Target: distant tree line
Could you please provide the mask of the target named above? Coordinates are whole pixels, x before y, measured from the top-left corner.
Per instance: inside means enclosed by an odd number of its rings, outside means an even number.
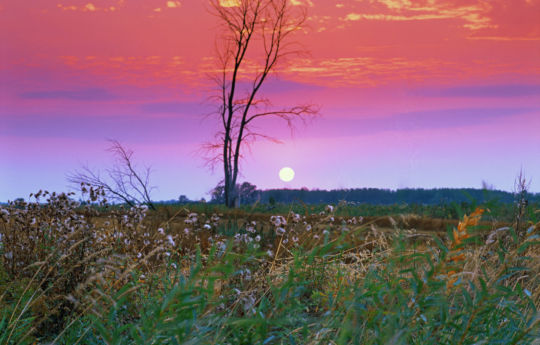
[[[247,181],[237,186],[239,193],[239,204],[250,204],[257,202],[264,204],[302,202],[309,204],[319,204],[323,203],[334,204],[340,201],[378,205],[407,204],[435,205],[457,203],[485,203],[494,201],[502,203],[516,203],[516,194],[504,191],[467,188],[447,188],[427,189],[419,188],[415,189],[409,188],[395,190],[372,188],[322,190],[318,189],[310,190],[306,188],[298,189],[281,189],[259,190]],[[223,203],[224,199],[223,185],[218,185],[211,193],[211,203]],[[540,193],[527,193],[527,199],[531,202],[540,203]]]
[[[302,189],[275,189],[262,191],[260,201],[263,203],[288,203],[300,200],[306,204],[336,203],[343,200],[349,202],[381,205],[402,204],[400,203],[411,204],[436,205],[445,204],[470,202],[485,203],[491,201],[495,201],[503,203],[511,203],[515,202],[515,194],[503,191],[467,188],[449,188],[427,189],[420,188],[416,189],[408,188],[395,190],[372,188],[350,189],[320,190],[309,190],[304,188]],[[528,193],[528,199],[532,202],[540,202],[540,193],[534,194]]]
[[[316,189],[310,190],[306,188],[298,189],[281,189],[259,190],[252,184],[247,181],[237,185],[238,197],[237,206],[257,203],[264,204],[273,204],[278,203],[287,204],[300,201],[307,204],[336,204],[341,201],[361,204],[382,205],[407,204],[428,205],[440,205],[456,203],[484,203],[493,202],[509,204],[525,201],[540,205],[540,193],[531,193],[522,191],[518,194],[504,191],[467,188],[449,188],[427,189],[420,188],[416,189],[409,188],[395,190],[372,188],[341,189],[327,190]],[[182,194],[178,199],[154,201],[155,204],[182,204],[206,202],[205,198],[198,200],[192,200]],[[221,183],[211,191],[209,203],[220,204],[224,203],[224,188]]]

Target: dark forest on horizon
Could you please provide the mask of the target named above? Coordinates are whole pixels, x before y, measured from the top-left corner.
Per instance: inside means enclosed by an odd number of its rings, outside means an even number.
[[[436,188],[432,189],[416,188],[406,188],[394,190],[377,188],[359,188],[324,190],[320,189],[276,189],[260,190],[248,182],[245,182],[239,186],[240,203],[244,205],[256,203],[268,204],[281,203],[287,204],[297,202],[302,202],[308,204],[334,204],[343,201],[350,203],[381,205],[406,204],[436,205],[458,203],[482,203],[495,202],[507,204],[516,202],[517,193],[487,189],[463,188]],[[211,193],[210,203],[222,203],[222,187],[218,186]],[[540,193],[527,193],[527,201],[533,203],[540,203]],[[178,200],[163,201],[162,203],[171,204],[195,202],[182,195]]]

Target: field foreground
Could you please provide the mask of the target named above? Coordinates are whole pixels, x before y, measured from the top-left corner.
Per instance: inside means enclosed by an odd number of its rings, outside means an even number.
[[[537,210],[530,210],[527,222],[502,224],[487,215],[489,211],[479,207],[455,223],[423,218],[410,214],[374,218],[340,215],[338,207],[328,206],[324,211],[296,213],[292,211],[270,215],[237,210],[227,211],[206,207],[204,211],[185,208],[148,210],[144,207],[126,209],[108,205],[100,191],[89,190],[89,203],[82,205],[64,194],[38,193],[35,203],[19,201],[0,208],[0,344],[383,344],[538,344],[540,337],[540,250],[540,223],[536,220]],[[430,231],[419,224],[443,224],[449,231]]]

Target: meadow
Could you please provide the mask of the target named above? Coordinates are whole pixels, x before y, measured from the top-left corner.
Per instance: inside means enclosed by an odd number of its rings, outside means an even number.
[[[494,207],[490,205],[471,205],[464,209],[437,206],[429,207],[350,205],[256,205],[233,209],[202,203],[159,207],[154,212],[141,205],[130,208],[109,204],[101,190],[86,187],[85,202],[74,201],[74,195],[38,192],[30,202],[19,200],[0,207],[0,344],[531,344],[538,344],[540,337],[540,233],[539,210],[530,204],[516,214],[512,207]]]

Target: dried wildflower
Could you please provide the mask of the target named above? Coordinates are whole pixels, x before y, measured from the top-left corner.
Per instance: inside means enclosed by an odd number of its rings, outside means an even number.
[[[282,224],[283,226],[287,225],[287,222],[283,216],[277,215],[279,216],[271,216],[270,221],[272,223],[277,227],[281,226]]]
[[[297,223],[301,220],[301,216],[298,214],[291,211],[290,214],[291,217],[293,222],[296,223]]]
[[[0,215],[2,219],[6,222],[10,222],[9,221],[10,212],[7,209],[0,207]]]
[[[167,240],[170,245],[174,247],[176,245],[174,241],[172,236],[171,235],[167,235]]]
[[[184,221],[187,224],[192,224],[197,222],[198,220],[198,214],[196,213],[190,213]]]
[[[245,269],[240,271],[241,276],[242,274],[243,279],[247,280],[251,280],[252,279],[252,275],[250,269],[248,268]]]

